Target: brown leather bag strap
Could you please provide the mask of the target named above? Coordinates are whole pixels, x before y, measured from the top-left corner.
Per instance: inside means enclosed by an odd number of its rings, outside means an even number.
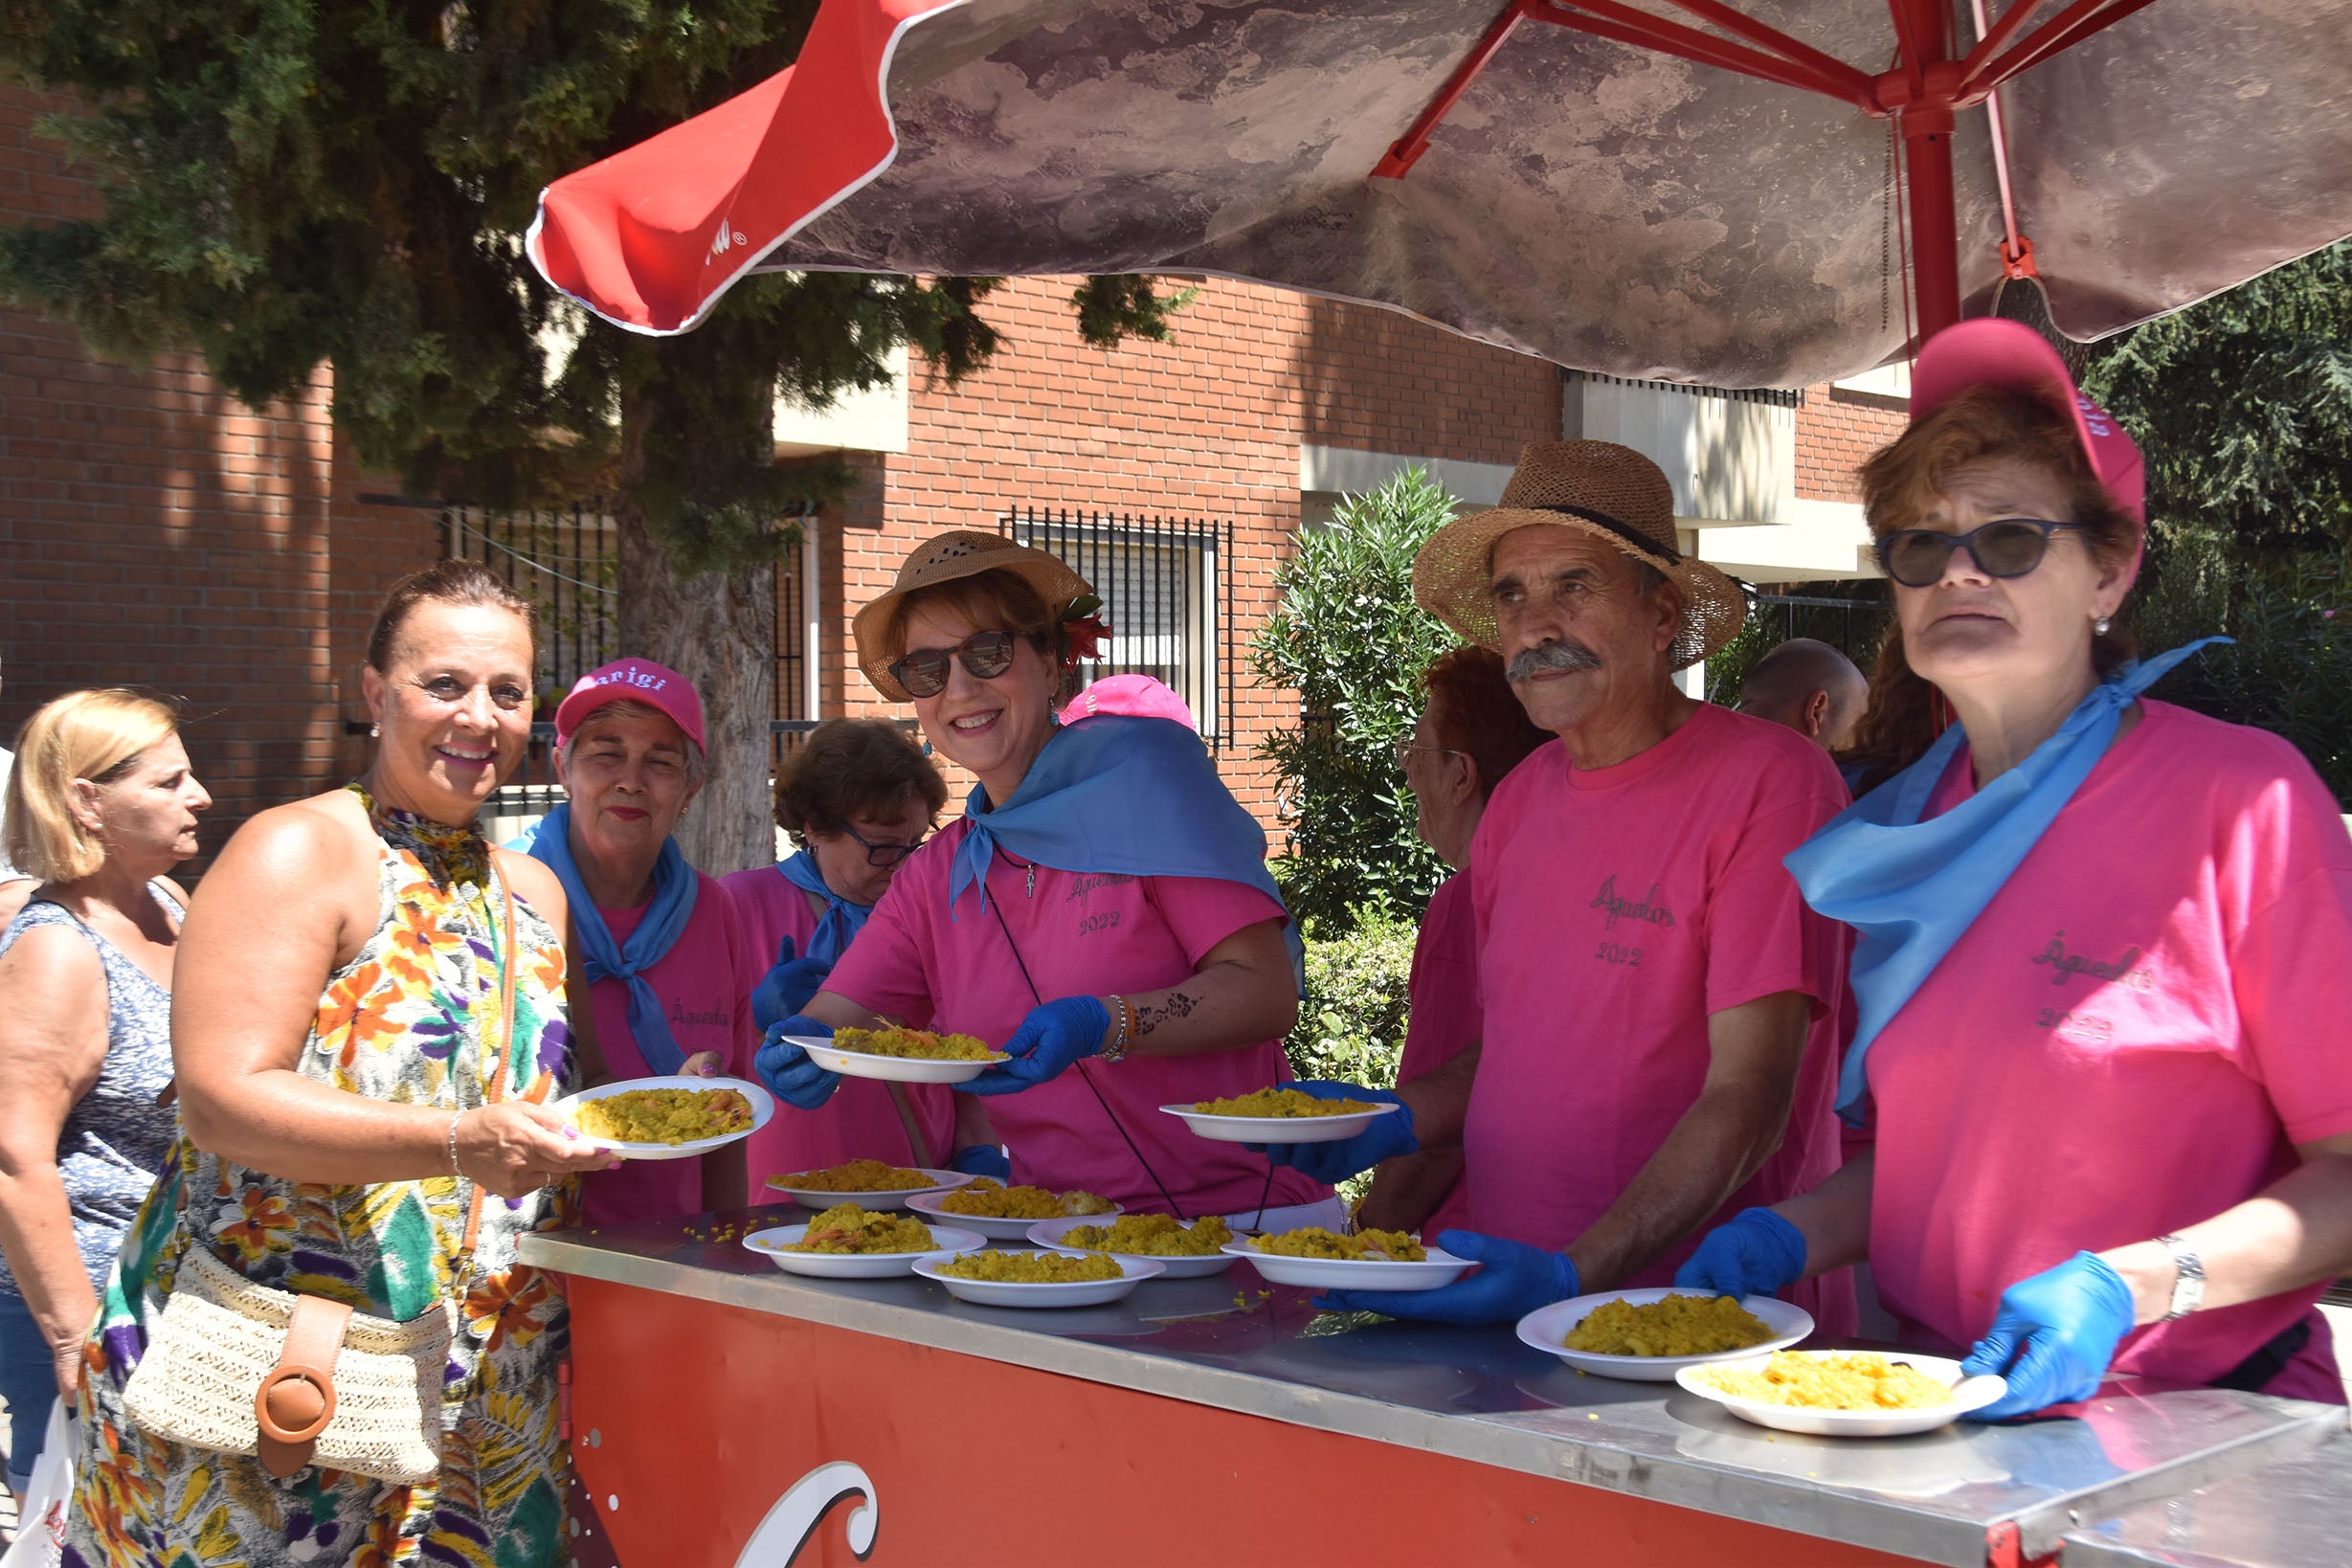
[[[314,1295],[297,1295],[280,1358],[261,1381],[255,1397],[258,1458],[269,1473],[282,1480],[308,1465],[318,1439],[333,1418],[336,1401],[332,1375],[352,1308]]]

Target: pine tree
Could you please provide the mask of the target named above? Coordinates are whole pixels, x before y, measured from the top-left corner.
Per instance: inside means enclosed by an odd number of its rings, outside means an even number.
[[[681,669],[703,690],[710,734],[710,784],[684,827],[690,858],[716,872],[765,860],[773,616],[764,568],[797,540],[792,517],[841,491],[850,475],[840,461],[773,462],[773,408],[779,388],[814,404],[887,381],[890,351],[911,345],[951,383],[983,366],[999,342],[976,309],[994,280],[814,274],[758,276],[736,286],[697,333],[666,341],[635,337],[593,321],[537,280],[520,244],[544,185],[739,92],[791,62],[817,9],[812,0],[0,0],[0,62],[29,83],[69,93],[78,106],[49,123],[93,172],[104,203],[98,219],[0,232],[0,297],[71,321],[97,351],[125,356],[193,347],[228,391],[256,407],[291,392],[324,361],[334,368],[334,419],[366,465],[401,474],[412,493],[500,508],[602,493],[618,526],[621,644]],[[1101,280],[1073,299],[1089,342],[1165,333],[1168,308],[1146,280]]]

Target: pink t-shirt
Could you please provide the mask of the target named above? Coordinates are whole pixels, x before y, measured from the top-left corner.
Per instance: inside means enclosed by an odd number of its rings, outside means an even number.
[[[1870,1261],[1882,1298],[1921,1346],[1965,1347],[1986,1333],[2005,1287],[2084,1251],[2141,1242],[2199,1222],[2251,1197],[2296,1164],[2291,1145],[2352,1131],[2352,1056],[2343,1048],[2343,1020],[2352,1015],[2352,849],[2336,803],[2300,754],[2283,739],[2149,701],[2139,727],[2114,746],[1990,904],[1873,1043],[1867,1063],[1878,1130]],[[2267,1392],[2341,1403],[2343,1397],[2315,1287],[2137,1330],[2121,1342],[2115,1368],[2198,1385],[2218,1378],[2306,1315],[2313,1337]],[[1969,793],[1965,751],[1937,796],[1945,807]]]
[[[1448,876],[1432,896],[1418,933],[1408,981],[1409,1014],[1398,1074],[1400,1084],[1420,1078],[1447,1063],[1479,1039],[1482,1027],[1477,968],[1477,932],[1467,872]],[[1420,1227],[1423,1236],[1433,1239],[1448,1228],[1467,1228],[1470,1222],[1464,1181],[1457,1180]]]
[[[1284,915],[1272,899],[1247,885],[1209,879],[1072,873],[1038,865],[1032,890],[1027,867],[997,854],[987,878],[990,910],[970,888],[951,917],[946,893],[952,858],[971,824],[959,819],[907,859],[825,988],[909,1026],[954,1030],[1001,1045],[1042,998],[1154,992],[1182,982],[1208,951],[1239,930]],[[1133,1209],[1166,1213],[1167,1203],[1126,1140],[1131,1138],[1187,1216],[1254,1208],[1266,1185],[1267,1161],[1239,1145],[1201,1139],[1158,1106],[1244,1093],[1290,1077],[1280,1043],[1270,1040],[1236,1049],[1183,1056],[1131,1055],[1116,1064],[1087,1059],[1036,1088],[985,1100],[993,1125],[1009,1149],[1014,1181],[1091,1190]],[[1284,1167],[1272,1181],[1271,1204],[1316,1202],[1331,1191]]]
[[[718,882],[698,872],[696,905],[675,945],[643,974],[662,1002],[672,1037],[685,1055],[716,1050],[724,1057],[723,1074],[748,1077],[755,1040],[749,993],[765,972],[745,941],[729,897]],[[689,1159],[630,1162],[615,1172],[591,1172],[583,1177],[584,1219],[591,1225],[609,1225],[703,1211],[702,1159]],[[609,976],[593,983],[591,997],[598,1041],[609,1073],[616,1080],[653,1075],[630,1032],[627,1016],[629,986]],[[616,943],[625,943],[644,918],[645,906],[633,909],[600,910]]]
[[[1537,750],[1497,787],[1473,840],[1471,874],[1484,1006],[1484,1047],[1466,1123],[1467,1183],[1477,1228],[1547,1247],[1565,1247],[1611,1206],[1696,1099],[1710,1064],[1709,1016],[1781,992],[1804,992],[1817,1003],[1782,1145],[1717,1214],[1626,1285],[1666,1285],[1707,1229],[1751,1205],[1771,1203],[1809,1189],[1835,1170],[1842,1159],[1832,1104],[1846,990],[1847,930],[1805,907],[1781,858],[1845,806],[1846,792],[1826,753],[1789,729],[1720,707],[1701,706],[1666,740],[1614,768],[1578,771],[1558,743]],[[1813,1310],[1826,1333],[1851,1332],[1851,1278],[1842,1270],[1789,1296]]]
[[[755,1201],[763,1196],[768,1176],[803,1172],[860,1158],[874,1158],[900,1165],[921,1163],[893,1103],[889,1086],[878,1081],[845,1077],[831,1099],[814,1113],[780,1105],[773,1121],[748,1143],[749,1176]],[[808,894],[771,865],[736,872],[720,879],[733,900],[750,948],[763,958],[756,983],[775,962],[781,938],[792,937],[795,954],[805,956],[819,919]],[[931,1163],[942,1165],[953,1154],[953,1096],[944,1085],[901,1085],[910,1113],[930,1145]]]

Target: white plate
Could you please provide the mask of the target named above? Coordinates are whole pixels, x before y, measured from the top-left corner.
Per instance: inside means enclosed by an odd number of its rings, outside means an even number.
[[[930,1258],[917,1261],[912,1272],[944,1286],[955,1297],[977,1305],[1023,1308],[1058,1308],[1093,1306],[1119,1300],[1134,1289],[1137,1285],[1163,1272],[1158,1259],[1116,1258],[1124,1276],[1116,1280],[1058,1283],[1022,1283],[967,1280],[940,1274]],[[1004,1249],[1005,1255],[1019,1255],[1043,1249]]]
[[[673,1144],[595,1139],[596,1145],[631,1160],[657,1161],[693,1157],[743,1139],[766,1126],[775,1112],[775,1100],[764,1086],[748,1081],[727,1077],[653,1076],[607,1084],[552,1102],[548,1108],[568,1119],[574,1106],[632,1090],[661,1088],[706,1089],[727,1087],[742,1091],[752,1107],[752,1121],[750,1127],[734,1133]]]
[[[1773,1337],[1753,1346],[1703,1355],[1675,1357],[1602,1355],[1567,1349],[1563,1339],[1591,1312],[1607,1302],[1622,1300],[1637,1305],[1648,1305],[1670,1295],[1703,1295],[1703,1290],[1669,1287],[1619,1290],[1583,1295],[1538,1309],[1518,1320],[1517,1337],[1531,1347],[1556,1355],[1569,1365],[1586,1373],[1635,1381],[1670,1381],[1686,1367],[1754,1358],[1799,1343],[1813,1333],[1815,1322],[1805,1310],[1771,1297],[1754,1294],[1740,1303],[1771,1331]]]
[[[1851,1411],[1804,1408],[1738,1398],[1714,1388],[1691,1367],[1678,1373],[1675,1379],[1686,1391],[1717,1403],[1742,1419],[1763,1426],[1790,1432],[1837,1437],[1887,1437],[1910,1435],[1938,1429],[2001,1399],[2007,1392],[2005,1378],[1992,1375],[1963,1377],[1958,1360],[1905,1352],[1872,1353],[1811,1351],[1793,1353],[1810,1357],[1855,1354],[1884,1354],[1889,1360],[1907,1365],[1955,1392],[1950,1402],[1912,1410]],[[1739,1370],[1760,1370],[1769,1356],[1753,1355],[1714,1364],[1719,1367]]]
[[[767,1257],[785,1272],[821,1278],[866,1279],[911,1274],[918,1260],[947,1258],[981,1249],[987,1243],[978,1233],[941,1226],[930,1227],[935,1245],[926,1251],[872,1254],[789,1253],[780,1249],[802,1241],[809,1226],[804,1224],[761,1229],[744,1237],[741,1244]]]
[[[782,1178],[772,1176],[765,1184],[768,1191],[789,1197],[806,1208],[821,1211],[844,1202],[854,1202],[870,1212],[903,1209],[910,1197],[943,1191],[965,1185],[974,1179],[972,1175],[930,1168],[911,1167],[933,1178],[933,1186],[868,1192],[849,1192],[796,1188],[777,1184]]]
[[[1193,1132],[1210,1140],[1260,1144],[1293,1144],[1336,1141],[1362,1132],[1377,1117],[1402,1109],[1401,1105],[1381,1102],[1374,1110],[1295,1118],[1221,1115],[1198,1112],[1189,1105],[1164,1105],[1157,1109],[1185,1121]]]
[[[999,1062],[890,1057],[840,1049],[827,1037],[779,1036],[783,1042],[802,1047],[820,1068],[848,1076],[903,1083],[952,1084],[967,1082]]]
[[[1215,1275],[1231,1267],[1234,1258],[1221,1252],[1201,1256],[1177,1256],[1109,1252],[1113,1258],[1146,1261],[1161,1265],[1164,1275],[1171,1280]],[[1028,1241],[1056,1251],[1086,1256],[1087,1250],[1064,1244],[1062,1238],[1070,1230],[1085,1225],[1109,1225],[1115,1217],[1080,1216],[1031,1222],[1025,1234]]]
[[[1026,1217],[1000,1218],[961,1213],[939,1207],[941,1193],[914,1195],[907,1200],[907,1207],[928,1217],[935,1217],[950,1224],[976,1230],[993,1241],[1022,1241],[1028,1239],[1029,1227],[1042,1221]],[[1085,1221],[1109,1223],[1125,1210],[1115,1203],[1107,1214],[1081,1217]]]
[[[1235,1241],[1221,1249],[1226,1254],[1250,1261],[1266,1282],[1310,1288],[1422,1291],[1449,1285],[1476,1265],[1433,1245],[1425,1245],[1427,1260],[1420,1262],[1306,1258],[1259,1252],[1246,1241]]]

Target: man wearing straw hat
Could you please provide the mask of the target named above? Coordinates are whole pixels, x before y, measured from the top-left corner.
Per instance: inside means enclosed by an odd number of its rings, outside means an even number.
[[[1847,795],[1826,754],[1788,729],[1684,696],[1671,677],[1728,643],[1745,618],[1740,590],[1678,549],[1669,482],[1648,459],[1612,442],[1531,443],[1497,508],[1458,519],[1432,536],[1415,564],[1416,600],[1472,642],[1496,650],[1530,718],[1560,738],[1530,754],[1496,790],[1472,843],[1470,874],[1484,1010],[1483,1040],[1445,1068],[1394,1091],[1305,1085],[1310,1091],[1398,1100],[1406,1109],[1348,1142],[1277,1147],[1274,1156],[1329,1181],[1414,1149],[1461,1142],[1473,1231],[1445,1231],[1439,1243],[1484,1266],[1458,1284],[1426,1293],[1337,1292],[1333,1306],[1466,1323],[1507,1321],[1552,1301],[1616,1287],[1664,1285],[1712,1222],[1809,1186],[1839,1160],[1831,1103],[1844,989],[1844,930],[1807,910],[1781,859],[1844,807]],[[1828,1331],[1851,1330],[1851,1285],[1841,1276],[1811,1303]]]

